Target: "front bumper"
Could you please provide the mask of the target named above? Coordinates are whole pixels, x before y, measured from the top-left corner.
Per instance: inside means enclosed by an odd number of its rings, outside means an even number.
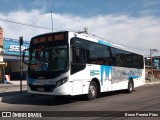
[[[55,87],[55,85],[47,85],[43,86],[37,85],[33,85],[29,84],[27,85],[27,89],[28,93],[35,94],[51,95],[71,95],[69,87],[70,86],[66,83],[58,87]]]

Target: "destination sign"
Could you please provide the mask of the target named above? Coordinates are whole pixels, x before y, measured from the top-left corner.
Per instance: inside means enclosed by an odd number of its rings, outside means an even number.
[[[65,33],[61,33],[57,34],[48,34],[38,37],[33,38],[32,40],[32,44],[40,44],[43,43],[41,44],[45,43],[59,41],[65,41],[66,40]]]
[[[31,51],[35,52],[39,52],[43,50],[43,47],[39,48],[35,48]]]

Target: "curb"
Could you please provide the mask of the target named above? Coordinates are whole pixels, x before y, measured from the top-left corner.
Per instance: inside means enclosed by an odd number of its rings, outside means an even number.
[[[145,83],[145,85],[149,85],[160,84],[160,82],[147,82],[149,83]]]
[[[13,83],[15,84],[11,83],[7,83],[9,84],[0,84],[0,87],[4,87],[13,86],[20,86],[20,83]],[[23,86],[28,84],[22,83],[22,87]]]
[[[14,84],[0,84],[0,87],[5,87],[14,86],[18,86]]]

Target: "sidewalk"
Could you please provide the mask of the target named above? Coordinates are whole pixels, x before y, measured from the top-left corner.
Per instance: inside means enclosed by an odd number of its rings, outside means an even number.
[[[145,80],[145,84],[160,84],[160,79],[155,79],[151,81],[149,80]]]
[[[12,81],[8,81],[6,84],[0,83],[0,86],[11,86],[20,85],[20,80],[10,80]],[[26,85],[27,84],[27,80],[22,80],[22,85]]]
[[[15,91],[13,92],[21,90],[20,89],[20,81],[16,80],[18,81],[10,81],[5,84],[0,83],[0,94],[3,94],[8,92],[12,92]],[[22,80],[22,90],[26,90],[27,88],[27,81],[26,80]]]

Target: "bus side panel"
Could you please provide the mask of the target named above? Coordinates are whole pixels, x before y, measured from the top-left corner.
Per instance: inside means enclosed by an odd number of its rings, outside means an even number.
[[[72,91],[73,95],[83,94],[82,93],[82,80],[74,80],[73,85],[73,90]]]
[[[128,87],[128,81],[131,79],[133,79],[134,85],[134,87],[136,87],[140,86],[144,84],[144,70],[140,69],[131,68],[117,67],[113,67],[112,70],[112,81],[111,79],[112,86],[112,90],[116,90],[127,89]]]
[[[99,81],[100,87],[100,91],[103,92],[118,90],[127,89],[128,87],[128,83],[130,79],[133,79],[134,83],[134,87],[136,87],[144,84],[143,73],[144,70],[140,69],[131,68],[117,67],[112,66],[96,65],[86,65],[86,67],[85,69],[78,72],[74,74],[70,77],[73,82],[73,86],[72,93],[74,95],[84,94],[88,94],[88,90],[90,82],[94,78],[98,79]]]
[[[113,65],[112,72],[112,79],[111,83],[112,85],[111,89],[112,91],[116,90],[127,89],[128,85],[128,71],[131,71],[127,69],[129,68],[118,67],[114,67]]]
[[[138,87],[145,84],[145,70],[143,68],[142,72],[142,76],[136,79],[134,79],[134,87]]]
[[[73,75],[70,76],[70,80],[74,82],[73,83],[72,95],[88,94],[88,90],[90,82],[93,78],[95,78],[99,80],[100,78],[100,74],[99,65],[86,65],[86,68],[85,69],[73,74]]]
[[[112,68],[113,67],[109,66],[100,65],[100,74],[101,72],[100,76],[101,80],[100,78],[101,84],[101,92],[107,91],[111,91],[112,90],[111,85],[111,80],[112,72]]]
[[[88,94],[88,91],[90,80],[83,80],[83,94]]]

